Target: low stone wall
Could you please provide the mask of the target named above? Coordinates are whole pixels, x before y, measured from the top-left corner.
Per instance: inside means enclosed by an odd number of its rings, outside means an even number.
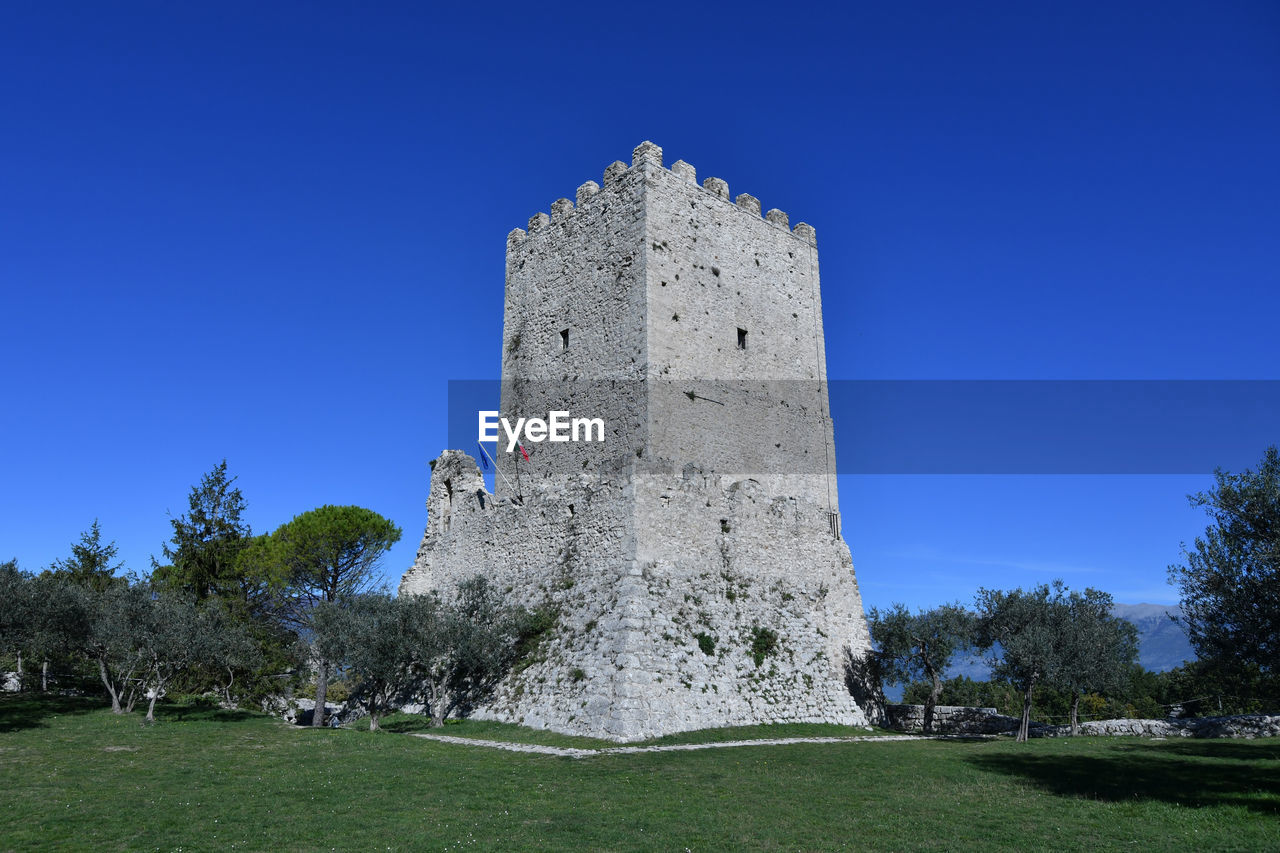
[[[1083,722],[1079,727],[1080,735],[1136,736],[1145,737],[1244,738],[1271,737],[1280,735],[1280,715],[1243,715],[1237,716],[1179,719],[1119,719]],[[1070,735],[1070,726],[1042,726],[1032,726],[1032,737],[1060,737]]]
[[[1017,719],[1000,715],[996,708],[939,705],[934,708],[934,732],[944,734],[991,734],[1014,730],[1020,724]],[[885,724],[887,728],[902,732],[919,733],[923,731],[924,705],[891,704],[885,706]]]
[[[1242,715],[1234,716],[1178,719],[1117,719],[1081,722],[1078,734],[1088,736],[1111,736],[1221,738],[1251,738],[1280,736],[1280,715]],[[936,706],[933,731],[940,734],[996,734],[1016,731],[1020,722],[1019,718],[999,714],[996,708],[953,706]],[[919,733],[923,730],[923,705],[898,705],[885,705],[885,726],[897,731]],[[1049,725],[1032,722],[1029,734],[1033,737],[1061,737],[1070,735],[1070,725]]]

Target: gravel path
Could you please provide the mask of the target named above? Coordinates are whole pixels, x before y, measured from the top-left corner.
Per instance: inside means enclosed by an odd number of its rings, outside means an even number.
[[[913,735],[880,735],[837,737],[804,737],[729,741],[694,744],[639,746],[625,746],[590,749],[519,743],[424,733],[409,733],[416,737],[454,744],[476,746],[517,752],[532,753],[578,758],[599,755],[684,751],[755,746],[783,745],[802,743],[838,743],[901,741],[931,739]]]

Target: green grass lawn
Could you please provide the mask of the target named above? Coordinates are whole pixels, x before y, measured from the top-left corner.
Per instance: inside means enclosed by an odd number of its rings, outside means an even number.
[[[428,720],[420,715],[392,714],[379,722],[388,731],[403,733],[420,732],[470,738],[583,749],[605,749],[622,745],[616,742],[587,737],[567,735],[500,722],[477,720],[449,720],[443,728],[432,728]],[[836,737],[840,738],[897,735],[901,733],[876,728],[821,724],[801,723],[735,727],[687,732],[626,744],[632,746],[692,744],[732,741],[789,738]],[[368,725],[364,720],[351,724],[358,729]]]
[[[298,730],[265,716],[186,707],[158,708],[159,724],[144,728],[140,714],[115,718],[96,701],[0,699],[0,850],[68,848],[315,850],[430,849],[527,850],[924,849],[1280,849],[1280,743],[1269,741],[1142,740],[1089,738],[1037,740],[1023,746],[1007,740],[816,744],[565,758],[444,744],[391,732]],[[468,722],[449,731],[491,727]],[[500,726],[478,736],[504,737]]]

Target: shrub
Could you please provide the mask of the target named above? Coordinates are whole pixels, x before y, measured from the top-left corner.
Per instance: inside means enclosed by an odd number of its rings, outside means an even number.
[[[776,632],[770,629],[756,626],[752,630],[750,648],[751,656],[757,667],[763,663],[765,657],[775,655],[777,650],[778,636]]]

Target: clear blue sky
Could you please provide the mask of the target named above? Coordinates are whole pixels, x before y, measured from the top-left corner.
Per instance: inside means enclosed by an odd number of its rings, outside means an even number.
[[[37,570],[62,555],[96,516],[132,570],[145,571],[198,478],[225,456],[247,499],[253,528],[263,532],[320,503],[361,503],[394,519],[406,533],[385,564],[392,584],[412,561],[424,523],[429,460],[444,447],[446,380],[496,375],[499,363],[505,234],[649,138],[678,158],[817,227],[832,379],[1280,379],[1280,7],[1273,3],[985,3],[677,6],[528,4],[154,4],[7,4],[0,12],[0,437],[0,556]],[[1183,496],[1212,482],[1198,476],[842,476],[843,523],[868,605],[968,600],[977,586],[1017,586],[1061,576],[1072,586],[1099,585],[1123,601],[1175,601],[1164,568],[1204,523]]]

